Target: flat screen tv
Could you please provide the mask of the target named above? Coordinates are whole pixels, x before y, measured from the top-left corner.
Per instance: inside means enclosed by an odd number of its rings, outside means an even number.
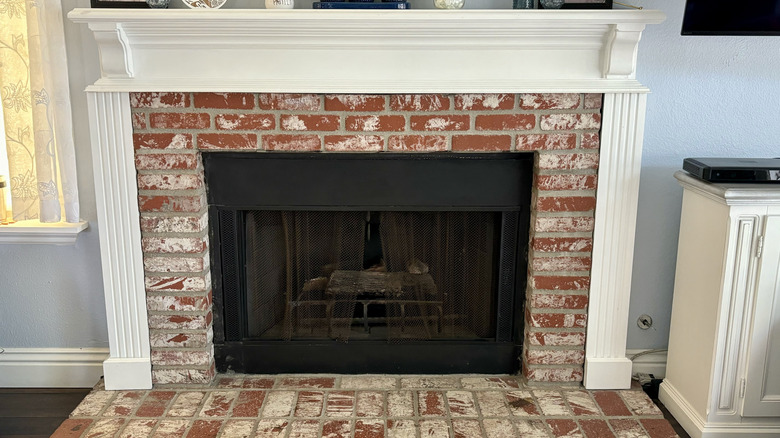
[[[780,35],[780,0],[755,0],[745,1],[723,0],[687,0],[682,29],[682,35]]]

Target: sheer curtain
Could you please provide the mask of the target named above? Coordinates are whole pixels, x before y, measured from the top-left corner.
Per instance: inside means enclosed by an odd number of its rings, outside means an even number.
[[[79,222],[79,208],[67,67],[61,5],[59,0],[1,0],[0,5],[0,85],[8,162],[9,182],[14,220],[38,219],[42,222],[58,222],[62,220],[69,222]]]

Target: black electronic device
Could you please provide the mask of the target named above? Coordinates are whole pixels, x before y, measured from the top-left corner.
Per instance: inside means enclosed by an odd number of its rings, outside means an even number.
[[[749,2],[736,2],[732,0],[687,0],[682,27],[681,35],[780,35],[780,0],[753,0]]]
[[[698,178],[709,182],[730,183],[771,183],[780,184],[780,158],[685,158],[683,164],[683,169]]]

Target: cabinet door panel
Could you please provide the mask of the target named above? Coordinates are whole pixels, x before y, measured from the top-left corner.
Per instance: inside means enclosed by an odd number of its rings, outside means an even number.
[[[745,397],[743,408],[743,417],[780,416],[780,216],[767,216],[762,255],[760,262],[759,280],[757,284],[750,352],[748,363]]]

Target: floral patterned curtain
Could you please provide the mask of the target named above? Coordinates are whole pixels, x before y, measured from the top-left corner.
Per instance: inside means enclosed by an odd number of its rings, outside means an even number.
[[[79,222],[79,208],[69,91],[61,5],[59,0],[0,0],[0,95],[2,99],[10,184],[14,220],[38,219],[42,222],[60,222],[64,212],[66,222]]]

